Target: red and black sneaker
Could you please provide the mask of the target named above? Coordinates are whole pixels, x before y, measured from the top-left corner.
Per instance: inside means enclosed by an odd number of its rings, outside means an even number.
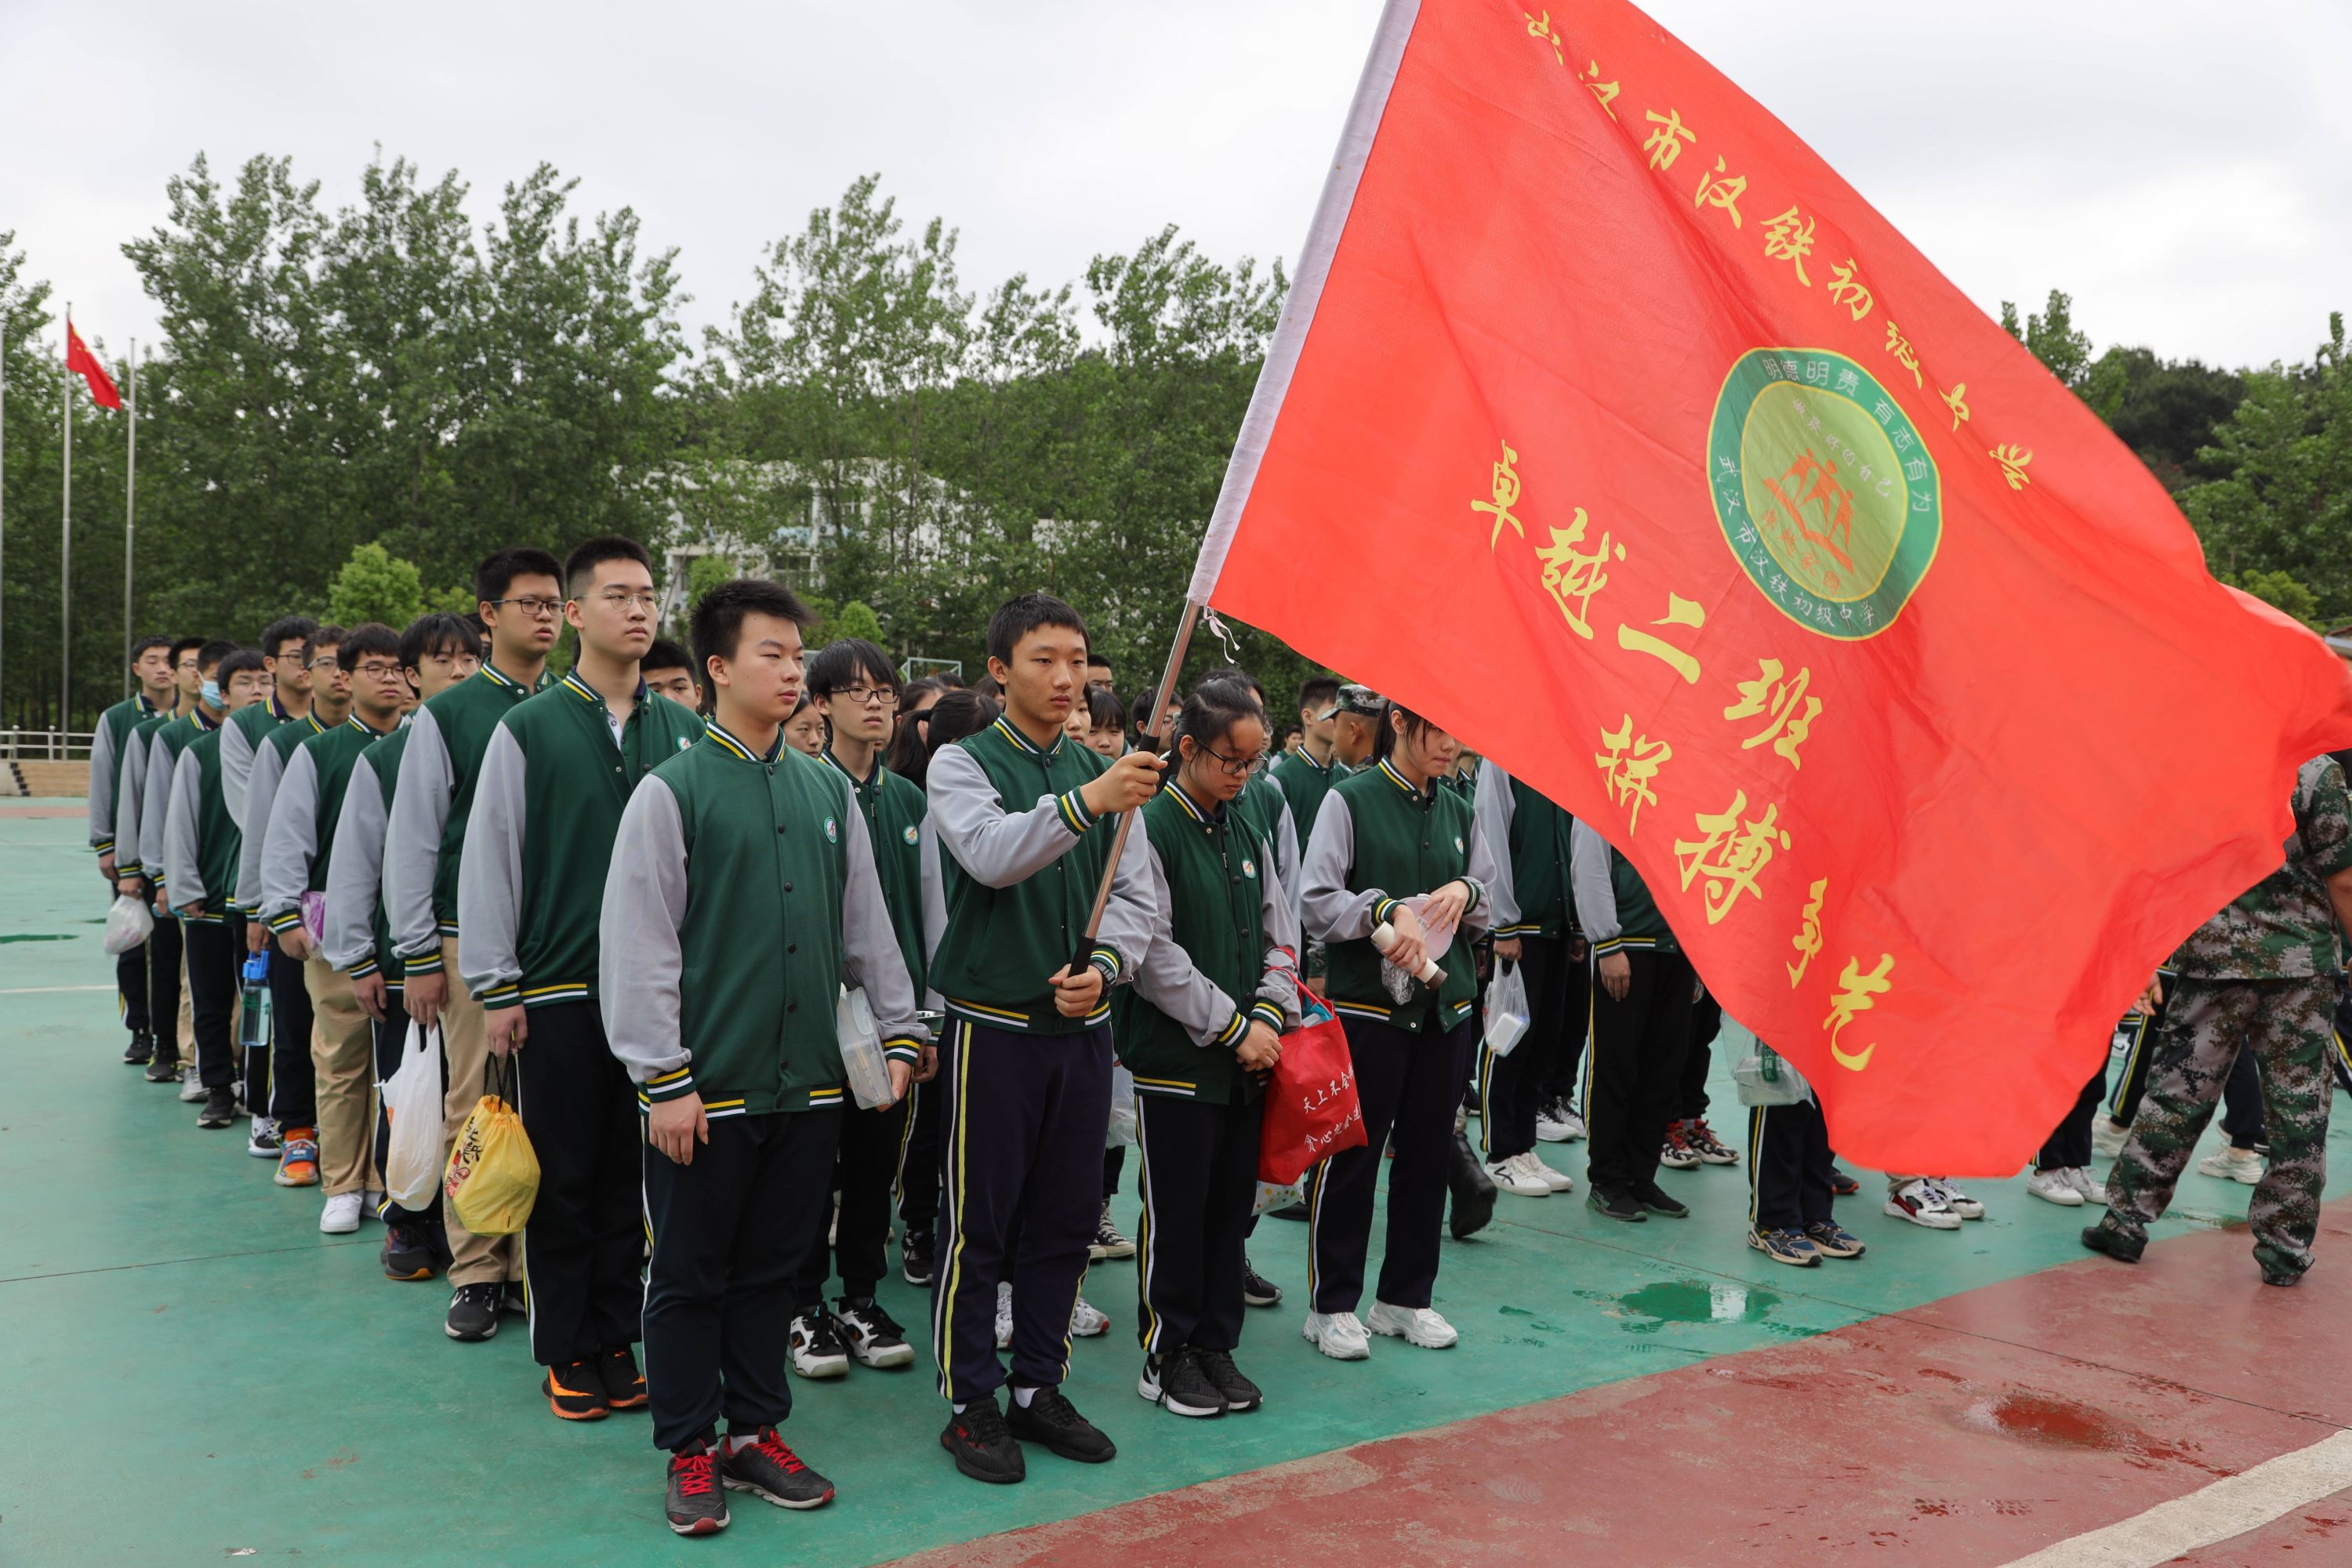
[[[596,1368],[608,1405],[614,1410],[635,1409],[649,1403],[646,1383],[629,1346],[622,1346],[604,1351],[598,1359]]]
[[[726,1528],[730,1520],[722,1488],[718,1484],[717,1458],[707,1442],[698,1440],[672,1455],[667,1470],[665,1511],[669,1527],[679,1535],[713,1534]]]
[[[992,1484],[1014,1484],[1025,1479],[1025,1460],[1020,1444],[1013,1437],[992,1394],[986,1400],[969,1404],[963,1411],[951,1414],[940,1442],[953,1456],[958,1469],[970,1478]]]
[[[542,1382],[542,1392],[547,1397],[554,1415],[568,1421],[589,1421],[604,1419],[611,1411],[595,1367],[586,1361],[577,1361],[548,1368]]]
[[[807,1467],[771,1427],[761,1427],[755,1441],[738,1447],[732,1436],[727,1441],[719,1468],[725,1488],[751,1492],[780,1507],[794,1510],[813,1510],[833,1500],[835,1489],[825,1478]]]

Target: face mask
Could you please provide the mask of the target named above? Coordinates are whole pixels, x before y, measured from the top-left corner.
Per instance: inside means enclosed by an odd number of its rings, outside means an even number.
[[[207,707],[216,709],[225,708],[225,700],[222,689],[215,679],[205,679],[201,686],[201,700]]]

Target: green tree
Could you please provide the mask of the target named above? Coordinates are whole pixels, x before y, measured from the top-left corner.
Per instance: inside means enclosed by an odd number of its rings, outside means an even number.
[[[2109,348],[2095,363],[2082,390],[2085,401],[2166,486],[2176,494],[2192,483],[2225,477],[2226,470],[2202,459],[2199,454],[2213,445],[2215,429],[2229,418],[2245,394],[2242,375],[2208,367],[2197,360],[2166,361],[2147,348]]]
[[[2027,346],[2061,382],[2080,391],[2092,364],[2092,345],[2088,335],[2074,328],[2071,317],[2071,295],[2053,288],[2043,312],[2028,316],[2021,325],[2015,303],[2004,300],[2001,305],[2001,324],[2010,334]]]
[[[411,562],[392,555],[381,543],[372,542],[356,546],[331,580],[327,599],[329,619],[348,627],[367,621],[379,622],[397,629],[404,628],[425,610],[420,572]]]

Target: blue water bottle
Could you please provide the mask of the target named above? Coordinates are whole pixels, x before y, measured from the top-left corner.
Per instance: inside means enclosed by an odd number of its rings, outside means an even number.
[[[237,1040],[241,1048],[251,1050],[268,1048],[271,1040],[271,999],[268,983],[269,953],[267,949],[247,955],[242,970],[241,1016]]]

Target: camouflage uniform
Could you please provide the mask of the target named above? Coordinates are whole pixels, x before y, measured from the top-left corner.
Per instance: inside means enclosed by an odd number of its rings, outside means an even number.
[[[2292,802],[2296,831],[2286,840],[2284,864],[2203,924],[2167,965],[2179,975],[2158,1036],[2148,1085],[2126,1145],[2106,1183],[2110,1208],[2100,1227],[2137,1240],[2163,1211],[2242,1048],[2252,1048],[2262,1068],[2272,1154],[2249,1207],[2257,1260],[2269,1279],[2286,1283],[2309,1268],[2324,1177],[2334,1009],[2342,961],[2326,879],[2352,866],[2352,811],[2343,770],[2333,758],[2321,755],[2299,769]]]

